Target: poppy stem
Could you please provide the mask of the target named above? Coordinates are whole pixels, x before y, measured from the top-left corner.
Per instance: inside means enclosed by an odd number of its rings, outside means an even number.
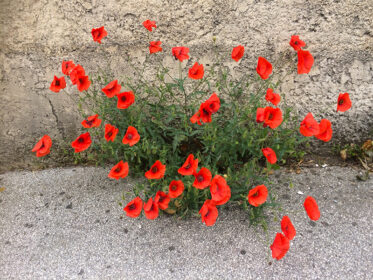
[[[179,59],[179,80],[183,79],[182,78],[182,71],[181,62]]]
[[[187,94],[184,87],[184,83],[182,76],[182,67],[180,59],[179,61],[179,88],[183,91],[184,95],[184,110],[186,114],[188,113],[187,110]]]

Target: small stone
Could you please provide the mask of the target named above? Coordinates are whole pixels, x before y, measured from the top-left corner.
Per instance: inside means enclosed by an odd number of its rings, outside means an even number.
[[[72,203],[71,203],[67,205],[66,208],[67,209],[72,209]]]
[[[315,227],[317,224],[313,221],[309,221],[309,224],[313,227]]]
[[[289,194],[283,194],[282,197],[283,199],[290,200],[290,198],[291,198]]]
[[[83,275],[84,273],[84,269],[81,269],[78,274],[79,275]]]
[[[327,227],[331,225],[330,224],[326,222],[321,222],[322,224],[323,225]]]
[[[241,255],[245,255],[246,253],[246,251],[244,250],[242,250],[240,251]]]

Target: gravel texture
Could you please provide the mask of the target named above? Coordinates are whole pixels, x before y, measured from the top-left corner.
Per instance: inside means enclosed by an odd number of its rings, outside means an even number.
[[[144,218],[132,219],[126,217],[117,203],[123,191],[130,190],[134,181],[128,178],[118,182],[106,178],[110,168],[77,168],[53,169],[36,172],[13,172],[0,175],[0,186],[5,188],[0,194],[0,279],[7,279],[372,279],[373,273],[373,227],[372,218],[373,180],[359,181],[355,178],[361,171],[357,169],[328,166],[324,168],[317,166],[303,170],[299,175],[282,171],[273,175],[272,189],[282,206],[282,211],[275,215],[289,215],[298,232],[286,256],[280,261],[273,260],[269,249],[276,232],[280,231],[280,222],[270,218],[268,233],[257,227],[250,227],[246,213],[233,206],[219,209],[219,217],[214,227],[205,227],[198,218],[183,220],[165,215],[152,222]],[[321,211],[321,218],[315,223],[308,219],[302,205],[306,195],[315,196]]]

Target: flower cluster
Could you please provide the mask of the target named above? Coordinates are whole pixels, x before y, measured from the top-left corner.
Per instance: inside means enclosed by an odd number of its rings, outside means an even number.
[[[201,121],[205,123],[210,123],[212,120],[212,114],[216,113],[219,110],[220,106],[220,100],[216,93],[213,93],[208,100],[207,100],[201,104],[199,109],[189,120],[193,123],[197,123],[198,125],[202,125]]]
[[[91,83],[87,75],[85,75],[85,70],[80,64],[76,65],[71,61],[63,61],[62,64],[62,73],[67,76],[69,76],[72,84],[77,86],[78,90],[81,92],[88,89]],[[65,77],[58,78],[57,76],[54,76],[54,80],[52,82],[50,86],[50,90],[56,92],[58,92],[66,87],[66,84]]]
[[[282,233],[276,233],[275,239],[270,247],[272,251],[272,257],[279,260],[285,256],[288,251],[290,247],[290,241],[294,238],[296,234],[296,230],[289,217],[284,215],[281,221],[281,227]],[[320,212],[316,201],[312,196],[307,196],[304,202],[304,207],[307,214],[311,220],[316,221],[320,218]]]
[[[178,173],[183,176],[194,176],[194,180],[192,187],[201,190],[211,187],[210,188],[211,199],[207,199],[202,206],[199,212],[201,215],[202,222],[208,226],[212,226],[215,223],[218,216],[218,211],[216,206],[226,204],[231,197],[231,190],[223,176],[219,175],[216,175],[212,178],[211,172],[208,168],[202,167],[198,170],[198,164],[199,160],[192,154],[190,154],[182,166],[178,169]],[[150,197],[147,202],[143,204],[141,198],[137,197],[126,205],[124,209],[129,217],[136,218],[141,214],[141,207],[143,206],[145,217],[149,219],[156,219],[159,214],[159,209],[166,210],[171,200],[182,196],[185,188],[182,180],[172,180],[169,186],[168,193],[158,190],[154,198]],[[159,180],[165,176],[166,169],[166,165],[163,165],[161,161],[157,160],[145,174],[145,177],[150,180],[153,179]],[[111,172],[117,167],[115,165]]]
[[[293,47],[295,51],[297,51],[298,60],[298,64],[297,66],[298,70],[298,74],[308,74],[310,71],[312,67],[314,62],[314,58],[313,57],[309,51],[302,50],[302,48],[306,46],[305,42],[299,39],[299,36],[295,35],[294,34],[291,38],[291,39],[289,44]]]
[[[221,171],[223,165],[230,161],[231,157],[225,157],[225,161],[220,160],[221,153],[214,157],[215,165],[211,164],[211,158],[207,151],[213,151],[204,148],[200,140],[192,138],[205,128],[209,130],[203,144],[213,142],[211,123],[220,117],[223,118],[229,115],[224,111],[227,103],[222,94],[218,96],[219,88],[213,92],[209,87],[206,91],[208,98],[198,102],[199,108],[185,106],[175,121],[187,131],[184,135],[175,134],[172,144],[174,153],[179,144],[184,153],[180,161],[168,160],[156,154],[161,152],[153,147],[146,150],[146,154],[155,155],[141,170],[152,189],[148,192],[135,192],[136,197],[123,208],[129,218],[138,218],[143,211],[146,218],[152,220],[157,218],[162,210],[170,210],[169,206],[182,204],[186,205],[188,200],[192,200],[204,224],[209,227],[216,223],[218,216],[218,207],[227,203],[238,193],[252,209],[262,209],[268,198],[268,188],[260,182],[245,185],[240,191],[235,192],[229,185],[235,188],[238,181],[230,181],[228,168],[228,176]],[[121,143],[115,145],[124,147],[134,154],[146,146],[151,140],[145,129],[139,126],[142,122],[131,117],[131,109],[138,107],[136,103],[141,103],[141,97],[136,88],[126,85],[132,91],[123,91],[121,83],[116,79],[105,81],[105,85],[99,93],[111,107],[129,117],[124,125],[106,117],[107,112],[96,112],[81,122],[85,131],[70,143],[76,154],[88,149],[94,141],[101,141],[111,145],[116,141],[118,134],[123,136]],[[266,135],[261,141],[256,153],[266,158],[268,167],[275,165],[283,155],[277,144],[265,142],[267,137],[281,130],[280,126],[286,121],[286,111],[281,111],[281,95],[275,92],[275,86],[269,82],[272,78],[273,66],[265,57],[258,57],[256,72],[265,85],[266,94],[260,98],[251,112],[252,119],[237,118],[241,129],[254,125]],[[309,112],[299,126],[300,134],[305,137],[313,136],[327,143],[332,137],[332,129],[330,120],[323,119],[318,123]],[[284,215],[281,222],[282,233],[277,233],[271,248],[273,258],[282,259],[289,249],[291,240],[295,237],[296,231],[289,217]],[[80,92],[86,91],[90,88],[91,82],[84,68],[80,64],[75,65],[73,61],[62,61],[62,73],[70,78],[71,84],[76,86]],[[298,74],[309,74],[315,60],[310,52],[302,49],[307,45],[297,36],[291,36],[290,44],[298,54]],[[118,154],[114,165],[108,174],[109,179],[119,180],[128,177],[130,165],[132,173],[136,165],[127,158]],[[188,70],[186,79],[181,78],[171,86],[181,88],[185,79],[206,81],[204,65],[196,61]],[[52,144],[52,140],[48,135],[44,135],[32,150],[39,157],[49,155]],[[315,198],[308,196],[304,202],[304,207],[310,219],[317,220],[321,217]],[[189,48],[181,46],[171,48],[172,57],[179,63],[180,69],[183,61],[190,59]],[[352,106],[348,93],[340,93],[337,103],[337,111],[345,112]],[[54,77],[49,89],[54,92],[59,92],[67,87],[65,77]],[[93,41],[101,44],[103,39],[107,37],[108,33],[103,26],[91,30]],[[231,58],[238,63],[243,58],[245,46],[239,45],[232,49]],[[161,40],[149,41],[149,56],[163,51]],[[248,157],[237,148],[234,168],[244,165]],[[147,20],[143,22],[143,27],[151,33],[158,28],[155,21]],[[230,139],[221,145],[240,145],[238,139]],[[165,132],[159,139],[163,144],[171,137]],[[245,139],[247,132],[237,133],[242,143]],[[163,183],[165,179],[172,181],[161,187],[157,186],[157,182]],[[221,128],[229,133],[230,126]],[[178,137],[187,142],[177,143]],[[198,167],[201,160],[205,167]],[[169,121],[161,118],[158,122]],[[187,150],[190,146],[195,152]],[[167,89],[172,84],[165,84]],[[164,189],[168,184],[168,192]],[[237,98],[236,105],[241,101]],[[101,133],[101,137],[94,138]],[[154,120],[151,114],[149,119]],[[219,151],[223,150],[220,145]],[[234,108],[235,112],[240,110]],[[149,168],[144,174],[145,169]]]
[[[312,113],[308,113],[300,124],[300,132],[303,136],[308,137],[314,136],[318,139],[327,142],[331,140],[333,131],[332,132],[331,122],[327,119],[322,119],[319,124],[313,117]],[[351,108],[351,102],[348,93],[340,93],[337,104],[337,111],[345,112]]]

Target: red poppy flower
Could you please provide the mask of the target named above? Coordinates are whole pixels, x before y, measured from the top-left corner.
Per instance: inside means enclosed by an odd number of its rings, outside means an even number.
[[[157,203],[154,202],[152,198],[149,198],[148,202],[144,204],[144,211],[146,218],[152,220],[157,218],[159,214],[159,209]]]
[[[140,136],[136,128],[131,126],[129,126],[126,132],[126,133],[123,138],[122,141],[123,144],[128,144],[131,146],[135,145],[140,139]]]
[[[182,166],[182,167],[178,169],[178,173],[185,176],[189,175],[193,175],[196,171],[198,167],[198,158],[194,159],[194,155],[192,154],[190,154],[187,158],[185,162]]]
[[[101,44],[101,40],[105,37],[106,37],[108,33],[107,32],[104,28],[104,26],[103,26],[99,28],[94,29],[96,28],[93,28],[91,32],[94,42],[95,41],[96,41]]]
[[[153,28],[157,28],[156,23],[155,21],[147,20],[146,20],[143,22],[143,26],[148,30],[151,32],[152,32],[152,28],[155,27]]]
[[[98,118],[98,114],[95,115],[91,116],[90,116],[86,119],[81,122],[82,126],[86,128],[99,127],[101,124],[102,120]]]
[[[206,200],[198,213],[201,214],[201,218],[202,222],[206,224],[206,226],[210,226],[214,225],[218,216],[218,211],[215,204],[212,200]]]
[[[238,46],[233,48],[231,56],[233,60],[235,60],[237,62],[243,57],[244,53],[244,47],[241,45]]]
[[[348,93],[340,93],[338,98],[337,107],[337,111],[344,112],[350,109],[351,107],[351,101]]]
[[[311,69],[314,62],[314,58],[313,57],[309,51],[300,50],[296,53],[298,53],[298,66],[297,64],[298,70],[298,74],[305,74],[309,73]]]
[[[289,217],[287,216],[283,216],[281,223],[281,229],[285,236],[290,240],[291,240],[295,237],[296,233],[296,231]]]
[[[70,75],[70,79],[73,85],[77,84],[78,80],[79,77],[84,76],[85,76],[85,72],[84,68],[80,65],[78,64],[71,70]]]
[[[162,51],[162,47],[160,47],[161,43],[161,41],[151,41],[149,47],[150,54]]]
[[[92,142],[89,131],[88,133],[87,131],[86,133],[82,134],[71,143],[71,146],[75,149],[74,152],[76,153],[81,152],[87,149],[88,149]]]
[[[212,178],[211,172],[207,168],[203,167],[202,167],[199,172],[194,174],[195,178],[194,184],[192,185],[198,189],[203,189],[209,186]]]
[[[79,78],[78,76],[77,83],[77,87],[80,92],[85,91],[83,90],[88,90],[89,87],[91,83],[91,81],[90,81],[88,76],[80,76]]]
[[[73,69],[75,67],[75,63],[74,65],[73,61],[63,61],[62,64],[62,73],[66,75],[70,75],[70,73]]]
[[[273,105],[277,106],[281,99],[280,95],[276,93],[273,92],[273,89],[268,88],[266,94],[265,98],[269,103],[270,101]]]
[[[212,120],[212,114],[217,112],[219,110],[220,106],[220,100],[216,93],[213,93],[209,98],[209,99],[202,103],[198,112],[195,113],[189,120],[193,123],[198,123],[198,125],[202,125],[201,121],[205,123],[210,123]]]
[[[109,98],[111,98],[118,94],[120,94],[119,93],[121,89],[121,85],[119,83],[118,85],[118,80],[114,80],[111,82],[101,90],[106,94],[106,96]]]
[[[249,191],[248,198],[249,203],[252,205],[256,207],[262,205],[266,200],[268,195],[268,191],[266,186],[264,185],[259,185]]]
[[[256,117],[256,122],[258,123],[262,123],[264,121],[265,113],[265,108],[259,108],[261,107],[257,108]]]
[[[281,233],[277,233],[273,243],[270,247],[270,248],[272,251],[272,257],[277,259],[278,260],[282,259],[288,251],[290,247],[290,243],[289,239],[282,234]]]
[[[168,208],[168,205],[170,201],[170,197],[165,193],[162,191],[158,191],[156,194],[155,198],[154,200],[156,204],[157,204],[160,209],[164,210]]]
[[[145,177],[149,179],[159,179],[163,178],[166,170],[166,165],[163,165],[158,159],[152,166],[149,171],[148,170],[145,174]]]
[[[198,125],[202,125],[201,120],[201,115],[200,111],[197,111],[190,119],[190,120],[192,123],[196,123],[196,121]]]
[[[259,74],[262,79],[267,79],[272,72],[272,66],[270,62],[269,62],[264,58],[263,57],[259,57],[258,60],[258,62],[256,70],[258,74]]]
[[[127,216],[133,218],[137,218],[141,213],[143,205],[143,202],[140,197],[137,197],[134,199],[125,206],[123,210],[126,212]]]
[[[63,76],[60,78],[59,78],[56,76],[54,76],[54,78],[50,86],[50,90],[54,92],[58,92],[66,87],[66,84],[64,76]]]
[[[210,104],[206,102],[203,102],[200,106],[199,112],[200,114],[200,121],[205,122],[203,123],[208,123],[212,122],[212,112],[210,110]]]
[[[210,98],[203,103],[205,103],[208,105],[206,106],[210,112],[214,114],[215,113],[219,110],[220,106],[220,100],[216,93],[214,93],[209,97]]]
[[[292,35],[294,36],[291,36],[291,39],[289,43],[294,49],[295,51],[299,51],[302,47],[306,46],[306,43],[298,38],[300,37],[296,35]]]
[[[44,135],[36,144],[32,150],[32,152],[36,152],[36,156],[38,157],[42,157],[49,154],[50,153],[50,149],[52,145],[52,141],[49,135]]]
[[[117,94],[118,101],[117,102],[117,108],[120,109],[126,109],[133,104],[135,100],[135,96],[133,92],[131,91],[127,92],[124,92]]]
[[[184,190],[184,185],[182,181],[180,180],[172,180],[169,186],[169,191],[168,193],[169,197],[174,198],[176,198],[182,194]]]
[[[315,137],[322,141],[327,142],[331,140],[332,136],[332,132],[331,123],[330,121],[326,119],[322,119],[320,122],[319,127],[319,133],[314,135],[316,136]]]
[[[231,197],[231,190],[223,176],[217,175],[211,181],[210,191],[212,199],[216,205],[222,205],[226,203]]]
[[[116,136],[119,131],[119,129],[114,126],[110,125],[111,124],[106,124],[105,127],[105,134],[104,136],[107,142],[111,141],[114,142]]]
[[[303,136],[308,137],[318,134],[319,134],[319,125],[317,121],[314,118],[312,114],[313,113],[308,113],[304,119],[300,124],[300,132]]]
[[[216,94],[217,93],[213,93],[210,97],[209,99],[202,103],[199,110],[200,114],[200,120],[205,123],[210,123],[212,120],[212,114],[217,112],[219,110],[220,106],[220,100]]]
[[[202,64],[198,64],[196,61],[192,68],[189,69],[189,73],[188,74],[189,78],[194,79],[202,79],[204,75],[204,68]]]
[[[124,178],[128,175],[129,169],[128,161],[124,163],[122,160],[112,168],[108,175],[108,177],[114,179],[119,180],[120,178]]]
[[[189,59],[189,54],[188,56],[189,50],[189,48],[185,47],[176,47],[172,48],[172,55],[174,56],[175,60],[180,60],[181,62],[186,59]]]
[[[316,221],[320,218],[320,212],[316,201],[313,197],[309,196],[307,196],[304,202],[304,207],[310,219]]]
[[[279,108],[266,107],[264,111],[264,121],[265,125],[267,125],[272,129],[274,129],[279,126],[282,122],[283,118],[281,109]]]
[[[270,164],[275,164],[277,162],[277,158],[276,154],[274,150],[268,147],[267,148],[263,148],[262,151],[263,154],[266,158]]]

